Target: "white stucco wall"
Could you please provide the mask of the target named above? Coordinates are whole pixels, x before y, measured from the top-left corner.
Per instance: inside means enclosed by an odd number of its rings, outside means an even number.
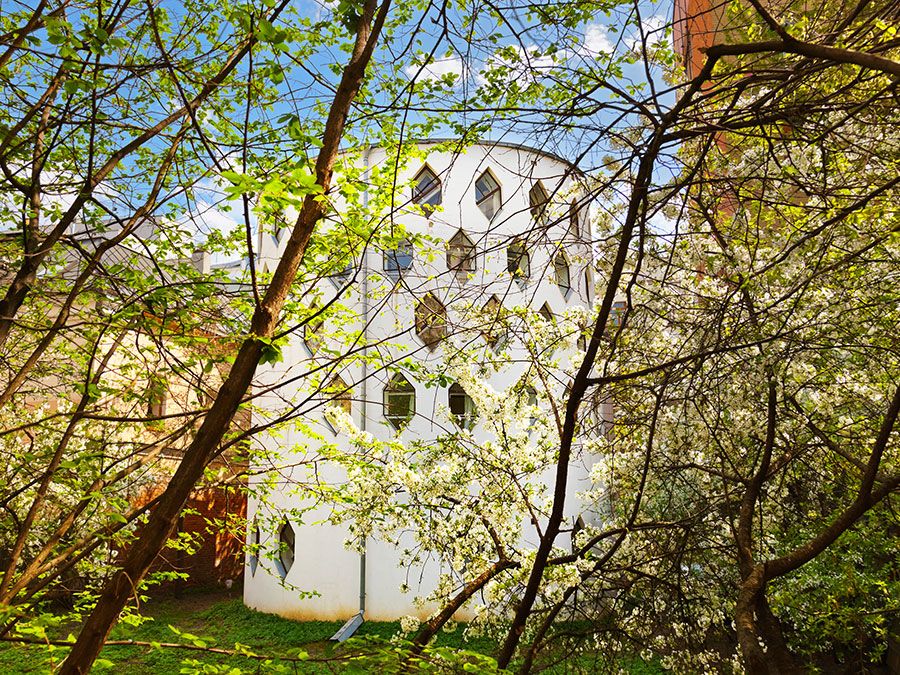
[[[447,307],[451,326],[455,323],[456,309],[476,301],[482,305],[492,293],[508,305],[527,305],[537,310],[546,302],[556,316],[575,304],[589,305],[593,291],[584,273],[592,256],[588,236],[580,240],[569,232],[568,217],[547,229],[546,235],[529,237],[531,276],[526,283],[511,280],[507,271],[506,242],[533,229],[527,194],[538,179],[551,195],[551,202],[570,201],[577,194],[574,174],[566,163],[544,154],[517,147],[476,145],[463,154],[431,153],[426,162],[442,178],[443,210],[430,217],[403,215],[403,224],[411,231],[426,233],[445,242],[462,227],[476,247],[477,269],[471,279],[460,281],[447,272],[444,248],[436,248],[432,259],[417,251],[412,269],[404,274],[403,284],[389,293],[385,302],[369,312],[368,340],[403,334],[383,350],[398,357],[407,354],[429,363],[441,358],[441,350],[428,351],[414,332],[414,305],[427,292],[433,292]],[[262,558],[255,573],[246,570],[244,596],[247,606],[297,619],[345,619],[358,611],[360,556],[346,548],[347,530],[323,523],[329,511],[323,506],[307,514],[303,524],[294,523],[297,544],[294,562],[283,583],[279,574],[265,571],[272,563]],[[368,540],[366,548],[366,619],[389,620],[408,615],[426,616],[431,609],[413,607],[413,597],[432,590],[441,571],[435,562],[412,570],[399,568],[398,550],[382,541]],[[297,335],[284,351],[283,362],[260,372],[263,383],[284,383],[277,392],[261,395],[257,404],[276,408],[297,395],[301,384],[289,380],[308,368],[313,357]],[[408,377],[417,388],[416,415],[402,432],[401,439],[434,438],[451,424],[440,411],[447,407],[447,389],[427,388]],[[382,391],[387,375],[375,374],[365,385],[355,384],[352,414],[356,423],[380,438],[389,438],[398,432],[383,418]],[[503,206],[490,222],[475,205],[474,180],[488,167],[501,185]],[[261,439],[267,451],[281,454],[282,464],[304,460],[294,449],[307,443],[313,453],[315,442],[294,428]],[[289,486],[308,479],[305,465],[283,469],[271,494],[274,512],[298,504]],[[567,517],[574,520],[580,511],[576,493],[589,487],[586,463],[580,460],[573,464],[567,499]],[[572,290],[565,298],[553,280],[552,256],[561,240],[569,260]],[[394,282],[382,276],[382,254],[370,249],[362,264],[368,271],[369,292],[379,294]],[[490,384],[499,391],[517,382],[526,368],[513,346],[510,365],[492,377]],[[311,428],[331,442],[341,442],[318,410],[306,416]],[[318,476],[327,481],[341,481],[341,471],[333,466],[320,466]],[[340,371],[345,381],[359,382],[363,374],[357,365]],[[371,167],[387,160],[377,147],[367,157]],[[363,315],[358,288],[346,304]],[[259,503],[250,495],[248,522],[253,520]],[[587,230],[587,209],[581,210],[581,229]],[[317,591],[318,597],[303,597],[299,591]],[[262,250],[261,259],[274,256],[275,250]],[[410,586],[410,593],[400,593],[401,583]],[[422,167],[410,166],[410,178]],[[264,537],[263,547],[274,545]]]

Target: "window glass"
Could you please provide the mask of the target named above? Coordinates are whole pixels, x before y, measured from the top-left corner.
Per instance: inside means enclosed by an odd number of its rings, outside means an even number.
[[[426,215],[430,215],[442,201],[442,196],[441,181],[437,176],[429,167],[425,166],[417,175],[414,180],[414,184],[412,196],[412,201],[422,207]]]
[[[450,386],[448,391],[449,407],[454,420],[459,427],[466,429],[471,429],[474,425],[477,415],[474,402],[459,383],[455,383]]]
[[[517,239],[510,244],[507,249],[507,271],[516,278],[523,279],[527,279],[530,275],[530,257],[525,244],[522,240]]]
[[[398,275],[410,269],[413,262],[413,248],[411,242],[403,241],[398,244],[396,250],[386,250],[384,253],[384,270],[390,273]]]
[[[445,306],[432,294],[428,293],[418,302],[415,308],[415,329],[417,334],[428,347],[435,347],[447,334],[447,315]]]
[[[161,424],[162,420],[157,419],[166,416],[168,393],[166,387],[166,382],[157,379],[153,379],[148,387],[146,395],[147,399],[147,415],[151,420]]]
[[[482,326],[481,333],[488,345],[496,349],[500,348],[507,342],[507,331],[504,321],[502,303],[493,295],[485,304],[482,309]]]
[[[352,410],[352,391],[343,378],[338,375],[332,379],[326,390],[327,397],[332,402],[340,406],[347,414],[351,414]]]
[[[579,220],[579,211],[577,201],[573,200],[570,204],[569,210],[570,232],[573,237],[580,239],[582,235]]]
[[[260,530],[258,522],[255,517],[248,536],[249,562],[251,576],[254,575],[258,566],[258,557],[260,538]]]
[[[492,219],[499,209],[501,204],[501,192],[499,184],[489,171],[485,171],[478,178],[475,183],[476,204],[488,219]]]
[[[337,271],[332,274],[332,281],[339,287],[347,284],[352,277],[356,269],[356,263],[351,259],[342,269]]]
[[[540,309],[539,313],[543,319],[549,322],[554,322],[554,316],[548,304],[544,303]]]
[[[545,189],[542,183],[538,180],[534,185],[529,192],[529,204],[531,216],[535,224],[540,225],[546,225],[548,220],[548,214],[547,210],[549,198]]]
[[[617,327],[621,326],[624,319],[624,316],[627,309],[627,302],[623,301],[617,301],[613,303],[611,314],[609,318],[609,325],[612,327]]]
[[[449,270],[460,272],[473,272],[476,268],[475,248],[474,245],[467,235],[461,229],[451,238],[448,244],[447,259],[447,265]]]
[[[532,407],[538,407],[538,398],[536,390],[531,386],[524,377],[515,386],[514,392],[517,398],[517,405],[526,405]],[[529,424],[533,425],[536,421],[536,417],[532,416],[529,419]]]
[[[571,291],[570,273],[569,266],[564,254],[560,251],[554,259],[554,274],[556,283],[565,296]]]
[[[313,305],[310,309],[312,316],[308,318],[303,326],[303,335],[304,341],[311,354],[315,355],[321,346],[323,341],[322,330],[324,323],[324,317],[320,314],[316,313],[320,311],[317,305]]]
[[[408,422],[415,413],[415,400],[416,394],[414,386],[401,374],[397,374],[390,381],[384,389],[384,404],[385,416],[394,427],[399,429]]]
[[[292,567],[295,557],[295,532],[290,522],[285,521],[279,531],[279,552],[278,557],[281,576],[285,577]]]

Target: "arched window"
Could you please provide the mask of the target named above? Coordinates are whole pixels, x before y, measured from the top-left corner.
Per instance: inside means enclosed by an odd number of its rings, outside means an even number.
[[[336,375],[331,381],[325,390],[326,398],[332,403],[336,404],[348,414],[352,414],[352,391],[348,384],[343,379],[340,375]]]
[[[278,540],[279,547],[277,563],[278,571],[282,578],[286,577],[292,566],[295,559],[296,543],[296,538],[294,529],[290,522],[285,519],[279,531]]]
[[[447,259],[447,265],[449,270],[461,273],[466,273],[475,271],[476,267],[475,246],[463,230],[459,230],[448,242]]]
[[[384,257],[383,266],[384,270],[393,276],[399,276],[411,268],[413,261],[413,248],[411,242],[405,240],[398,243],[396,249],[389,249],[384,251]]]
[[[574,200],[570,203],[569,212],[569,227],[571,236],[577,239],[582,238],[582,233],[580,225],[579,214],[580,216],[578,205],[576,200]]]
[[[322,332],[322,328],[324,325],[324,319],[320,312],[318,305],[314,303],[310,308],[311,315],[306,321],[303,326],[303,338],[306,345],[312,355],[315,355],[318,350],[321,346],[323,341]]]
[[[549,197],[546,190],[541,182],[537,181],[533,186],[529,192],[529,204],[531,216],[533,221],[536,225],[543,226],[548,224],[548,210]]]
[[[477,414],[473,400],[458,383],[453,383],[448,390],[448,399],[450,411],[456,424],[461,428],[466,429],[470,429],[474,426]]]
[[[570,270],[568,262],[563,252],[559,252],[554,259],[554,275],[556,283],[565,297],[571,290]]]
[[[419,172],[415,177],[412,195],[412,201],[420,206],[426,215],[430,215],[442,201],[442,193],[441,182],[437,175],[426,165]]]
[[[408,422],[415,413],[415,407],[416,392],[414,386],[401,373],[394,375],[385,387],[383,395],[384,413],[386,418],[395,428],[400,429]]]
[[[485,170],[476,180],[475,185],[476,203],[482,212],[488,219],[492,219],[495,214],[499,211],[501,204],[501,191],[500,186],[489,170]]]
[[[513,277],[522,280],[527,279],[530,275],[530,256],[524,241],[516,239],[507,247],[507,270]]]
[[[495,296],[491,296],[482,309],[482,327],[481,332],[487,344],[496,349],[500,348],[506,343],[507,331],[504,321],[502,304]]]
[[[418,302],[415,308],[415,331],[429,349],[435,347],[447,334],[447,312],[443,304],[432,294],[428,293]]]

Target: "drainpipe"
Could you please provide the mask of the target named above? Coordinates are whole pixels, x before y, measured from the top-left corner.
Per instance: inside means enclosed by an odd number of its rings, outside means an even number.
[[[360,430],[365,432],[367,428],[368,378],[368,367],[366,359],[368,336],[368,323],[369,311],[367,251],[364,247],[362,253],[360,271],[362,278],[361,292],[362,298],[363,345],[361,351],[363,358],[361,366],[361,409]],[[359,558],[359,612],[349,619],[345,623],[329,640],[333,641],[342,642],[353,636],[358,629],[363,624],[366,605],[366,540],[364,535],[360,540],[361,548]],[[370,150],[368,144],[363,151],[364,175],[364,186],[362,194],[362,204],[364,208],[368,206],[368,196],[369,160]]]

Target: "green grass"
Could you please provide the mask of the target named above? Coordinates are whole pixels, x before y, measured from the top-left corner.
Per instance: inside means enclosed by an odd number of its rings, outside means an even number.
[[[335,660],[334,644],[328,641],[342,622],[298,622],[248,609],[235,594],[191,593],[181,597],[148,602],[142,609],[143,614],[154,619],[138,627],[119,625],[110,636],[111,640],[131,639],[144,642],[188,643],[191,639],[175,634],[169,627],[169,623],[183,633],[195,635],[214,648],[233,649],[236,643],[251,647],[254,653],[276,657],[293,655],[303,649],[312,659],[285,672],[310,673],[335,672],[340,666]],[[142,646],[106,646],[100,657],[114,664],[107,672],[117,675],[164,675],[180,673],[185,659],[195,659],[205,664],[228,665],[255,674],[260,662],[241,656],[229,656],[188,650]],[[0,644],[0,675],[48,672],[50,667],[45,647]],[[451,633],[440,633],[436,644],[490,655],[497,648],[492,640],[483,638],[464,640],[461,629]],[[399,623],[365,622],[356,635],[387,639],[399,633]],[[624,665],[626,671],[643,675],[664,672],[637,659]],[[568,667],[554,668],[553,672],[585,671],[572,662]],[[51,654],[56,665],[65,656],[66,647]],[[60,628],[59,637],[65,637],[73,627]],[[263,666],[259,673],[272,672]],[[105,672],[99,668],[94,672]]]
[[[189,638],[180,637],[169,628],[170,624],[183,633],[189,633],[202,639],[210,646],[233,650],[236,642],[251,647],[254,653],[276,657],[294,655],[299,649],[308,652],[313,662],[301,664],[297,672],[332,672],[336,664],[324,664],[317,661],[334,657],[334,644],[328,640],[343,623],[318,621],[298,622],[254,611],[244,606],[240,598],[234,595],[194,593],[181,597],[148,602],[142,609],[143,614],[153,618],[140,626],[118,625],[110,636],[110,640],[130,639],[143,642],[190,643]],[[115,675],[160,675],[180,672],[183,659],[190,658],[213,664],[229,664],[255,673],[257,661],[245,657],[220,655],[178,649],[143,646],[107,646],[101,654],[101,658],[113,662]],[[48,672],[50,664],[45,646],[0,645],[0,675]],[[493,644],[487,640],[464,641],[460,632],[439,635],[438,644],[486,653],[491,651]],[[356,635],[388,639],[399,632],[399,622],[365,622]],[[57,664],[65,655],[66,648],[61,648],[50,655]],[[64,638],[74,627],[68,626],[54,632],[54,637]]]

